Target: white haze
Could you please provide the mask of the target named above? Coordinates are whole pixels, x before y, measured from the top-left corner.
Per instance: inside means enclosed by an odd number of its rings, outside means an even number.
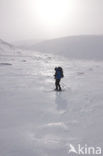
[[[23,0],[0,0],[0,34],[1,38],[6,40],[10,42],[13,41],[23,40],[30,39],[44,39],[60,37],[72,35],[89,34],[103,34],[103,1],[101,0],[59,0],[61,1],[55,0],[47,0],[31,0],[27,1]],[[50,9],[49,1],[52,4]],[[56,20],[55,18],[56,15]]]

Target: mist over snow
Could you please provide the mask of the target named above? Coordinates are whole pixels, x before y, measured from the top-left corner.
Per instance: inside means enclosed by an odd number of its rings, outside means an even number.
[[[13,42],[11,43],[14,45],[17,47],[18,47],[25,50],[30,50],[33,45],[34,47],[34,45],[39,43],[45,40],[41,39],[29,39],[31,40],[27,39],[29,40],[21,40]]]
[[[93,35],[84,35],[80,36],[75,36],[60,38],[55,39],[51,40],[44,41],[33,46],[32,44],[31,48],[29,45],[29,48],[33,50],[37,50],[43,52],[51,53],[60,55],[65,56],[70,58],[81,59],[87,59],[102,60],[103,58],[103,36]]]
[[[100,54],[102,59],[102,35],[100,41],[100,37],[77,37],[65,38],[58,40],[46,41],[31,48],[40,50],[38,52],[34,50],[22,50],[18,49],[4,41],[0,40],[0,156],[68,156],[69,144],[71,144],[76,147],[80,143],[82,147],[86,144],[93,147],[98,146],[103,147],[103,100],[103,63],[101,59],[101,61],[88,60],[76,59],[70,59],[70,56],[75,58],[89,58],[89,56],[100,59]],[[61,92],[54,92],[54,66],[62,66],[64,70],[64,79],[62,79],[61,84],[63,91]],[[85,50],[82,55],[83,48]],[[77,51],[79,56],[77,57]],[[88,54],[86,52],[89,50]],[[98,56],[97,53],[97,49],[98,51]],[[91,50],[91,54],[89,53]]]

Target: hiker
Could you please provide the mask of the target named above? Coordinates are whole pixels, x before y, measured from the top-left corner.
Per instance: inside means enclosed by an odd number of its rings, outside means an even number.
[[[55,76],[54,74],[55,82],[55,86],[56,86],[55,90],[57,91],[61,91],[60,81],[62,77],[63,78],[64,77],[63,73],[63,69],[60,67],[55,67]]]

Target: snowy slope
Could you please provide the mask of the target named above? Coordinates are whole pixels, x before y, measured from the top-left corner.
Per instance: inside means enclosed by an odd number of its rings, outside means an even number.
[[[82,145],[87,144],[88,146],[92,146],[96,145],[103,147],[103,134],[102,136],[103,128],[103,119],[102,121],[103,112],[103,62],[88,61],[76,60],[71,60],[62,57],[49,54],[28,51],[28,52],[23,51],[19,56],[15,55],[16,56],[1,56],[0,59],[1,62],[8,62],[12,65],[4,64],[0,64],[0,156],[68,156],[68,149],[69,144],[73,144],[75,146],[79,143]],[[54,71],[54,67],[59,65],[63,67],[65,76],[61,83],[64,91],[62,92],[57,92],[53,91],[54,85],[54,81],[53,77]]]
[[[85,36],[74,36],[61,38],[50,40],[45,41],[37,44],[33,46],[31,46],[31,49],[38,50],[38,51],[52,53],[62,55],[67,57],[67,56],[71,58],[81,59],[91,59],[98,60],[103,59],[103,36],[87,35],[88,36],[83,35]]]
[[[0,40],[0,55],[7,55],[7,54],[11,55],[15,53],[16,48],[12,45],[6,42],[1,39]]]

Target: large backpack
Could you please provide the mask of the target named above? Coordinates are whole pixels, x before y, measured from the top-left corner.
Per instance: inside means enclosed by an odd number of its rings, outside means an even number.
[[[65,77],[64,76],[62,67],[58,67],[57,69],[61,74],[61,78]]]

